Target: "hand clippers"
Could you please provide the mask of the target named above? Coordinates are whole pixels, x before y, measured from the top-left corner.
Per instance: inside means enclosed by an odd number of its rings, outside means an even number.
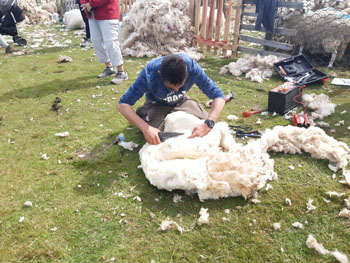
[[[158,135],[159,137],[161,142],[163,142],[168,139],[179,136],[184,134],[185,133],[171,132],[159,132]]]

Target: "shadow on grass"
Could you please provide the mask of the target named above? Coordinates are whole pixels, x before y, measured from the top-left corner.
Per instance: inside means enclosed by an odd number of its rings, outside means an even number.
[[[169,216],[175,216],[180,212],[192,214],[198,214],[200,207],[206,207],[214,211],[222,211],[227,208],[233,208],[237,206],[245,206],[247,203],[243,197],[227,198],[216,200],[208,200],[204,203],[199,201],[197,194],[190,195],[186,195],[184,191],[178,190],[170,192],[165,190],[160,190],[150,184],[146,178],[142,170],[137,167],[140,165],[139,156],[139,151],[145,142],[142,134],[136,127],[135,129],[122,131],[126,136],[128,141],[133,141],[140,146],[132,151],[124,150],[121,146],[113,144],[113,140],[117,137],[118,133],[113,133],[104,139],[100,144],[95,146],[90,152],[88,157],[82,160],[75,161],[73,165],[79,172],[85,175],[84,179],[80,183],[81,187],[73,189],[79,195],[100,195],[106,197],[113,196],[113,192],[117,194],[121,192],[129,198],[126,202],[135,202],[132,198],[138,195],[142,198],[142,206],[152,211],[166,211]],[[173,201],[174,194],[178,194],[182,196],[183,202],[175,203]]]
[[[96,75],[92,75],[88,76],[66,80],[62,78],[58,78],[54,80],[44,83],[27,87],[12,90],[3,94],[0,98],[0,102],[5,102],[11,99],[18,99],[37,98],[44,97],[51,94],[55,94],[63,92],[67,92],[69,90],[76,90],[88,88],[98,86],[96,85],[103,86],[107,82],[96,79]],[[94,79],[96,81],[90,81]]]

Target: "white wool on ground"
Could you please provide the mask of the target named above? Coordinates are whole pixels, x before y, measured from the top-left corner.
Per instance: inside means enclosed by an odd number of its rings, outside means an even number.
[[[232,62],[225,66],[221,68],[219,74],[224,75],[230,72],[232,75],[237,77],[243,74],[247,74],[245,77],[255,82],[262,83],[264,79],[268,79],[272,76],[273,72],[273,64],[279,61],[281,59],[276,56],[271,55],[267,56],[262,56],[258,55],[256,56],[245,54],[243,58],[239,58],[236,62]]]
[[[57,63],[62,63],[71,62],[73,61],[71,57],[64,55],[59,55],[58,60],[57,58]]]
[[[307,212],[308,214],[311,210],[312,211],[316,209],[316,206],[315,206],[311,203],[315,200],[310,199],[309,200],[307,204]]]
[[[333,191],[327,191],[326,193],[331,199],[333,196],[337,197],[341,197],[345,195],[345,193],[340,193]]]
[[[160,226],[159,229],[159,230],[163,231],[167,231],[171,229],[174,229],[180,232],[181,234],[183,231],[183,229],[177,222],[168,220],[163,220],[165,221],[162,221]]]
[[[229,121],[234,121],[238,120],[238,117],[235,115],[228,115],[227,118]]]
[[[340,180],[339,182],[346,185],[350,186],[350,170],[345,170],[347,171],[343,172],[344,180]]]
[[[147,179],[156,187],[170,191],[180,189],[189,192],[197,192],[200,200],[211,199],[217,199],[223,197],[238,196],[251,197],[269,181],[278,179],[274,167],[274,160],[270,158],[268,152],[282,152],[292,154],[310,153],[313,158],[322,159],[327,159],[334,164],[337,169],[344,169],[350,158],[350,149],[345,143],[340,142],[329,136],[321,129],[314,126],[307,129],[291,126],[276,126],[272,130],[268,129],[259,140],[251,140],[245,145],[236,142],[231,134],[226,122],[218,122],[215,126],[206,136],[187,139],[194,127],[204,122],[194,116],[183,112],[176,112],[168,115],[165,121],[165,131],[182,132],[184,135],[170,139],[158,145],[145,144],[139,153],[142,168]]]
[[[66,132],[58,133],[55,134],[55,136],[60,137],[68,137],[69,136],[69,132],[67,130]]]
[[[189,13],[189,1],[185,0],[139,0],[134,3],[127,16],[123,18],[123,22],[121,27],[120,38],[121,47],[123,54],[135,57],[153,57],[161,55],[166,55],[176,53],[186,53],[194,59],[198,59],[204,56],[194,50],[194,28],[191,24]]]
[[[344,199],[344,200],[346,207],[346,208],[350,209],[350,197],[346,199]]]
[[[209,215],[208,210],[207,208],[203,208],[203,206],[200,210],[199,214],[200,216],[198,220],[198,224],[200,225],[205,224],[209,224]]]
[[[346,208],[344,208],[339,212],[338,216],[341,217],[350,218],[350,210]]]
[[[31,207],[33,206],[32,202],[30,201],[26,201],[24,204],[24,206]]]
[[[304,225],[302,223],[298,222],[294,222],[292,225],[293,227],[301,229],[304,229]]]
[[[307,239],[306,242],[307,247],[311,249],[315,249],[316,251],[322,255],[326,255],[328,254],[334,256],[338,261],[339,262],[344,263],[348,263],[349,261],[346,255],[336,250],[334,251],[330,251],[324,248],[322,244],[318,243],[318,242],[315,237],[311,234],[309,234]]]
[[[65,12],[63,19],[64,23],[69,30],[77,29],[81,29],[85,27],[85,24],[82,17],[81,13],[79,9],[74,9],[67,12]]]
[[[281,227],[280,223],[273,223],[273,226],[274,230],[280,230],[281,228]]]
[[[117,144],[123,147],[123,148],[128,150],[131,151],[132,151],[139,146],[139,145],[135,143],[132,141],[128,142],[122,141]]]
[[[289,205],[290,206],[292,206],[292,203],[290,199],[288,198],[286,198],[285,201],[285,203]]]
[[[319,119],[321,120],[326,117],[334,113],[336,105],[336,104],[331,103],[328,96],[324,94],[317,95],[315,94],[304,94],[302,97],[303,101],[307,104],[306,105],[309,109],[314,110],[311,114],[312,119],[314,120]]]

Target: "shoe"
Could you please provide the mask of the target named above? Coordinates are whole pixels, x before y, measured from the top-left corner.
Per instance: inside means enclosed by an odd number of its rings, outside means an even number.
[[[106,67],[106,68],[102,73],[98,75],[98,78],[102,78],[113,75],[117,73],[113,68],[114,67]]]
[[[6,53],[9,54],[17,51],[12,45],[8,45],[5,50]]]
[[[119,84],[128,79],[128,76],[126,72],[122,71],[118,71],[118,73],[116,75],[112,81],[111,79],[111,83],[113,84],[117,84],[115,85]]]
[[[84,41],[80,44],[81,45],[79,46],[84,48],[92,46],[92,43],[90,39],[84,39]]]

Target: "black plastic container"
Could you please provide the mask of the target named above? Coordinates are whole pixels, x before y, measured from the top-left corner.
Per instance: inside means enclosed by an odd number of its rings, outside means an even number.
[[[323,82],[327,80],[328,76],[324,73],[314,68],[313,66],[307,59],[304,55],[297,55],[280,61],[274,64],[274,66],[277,71],[282,78],[287,81],[297,83],[303,85],[319,82]]]

